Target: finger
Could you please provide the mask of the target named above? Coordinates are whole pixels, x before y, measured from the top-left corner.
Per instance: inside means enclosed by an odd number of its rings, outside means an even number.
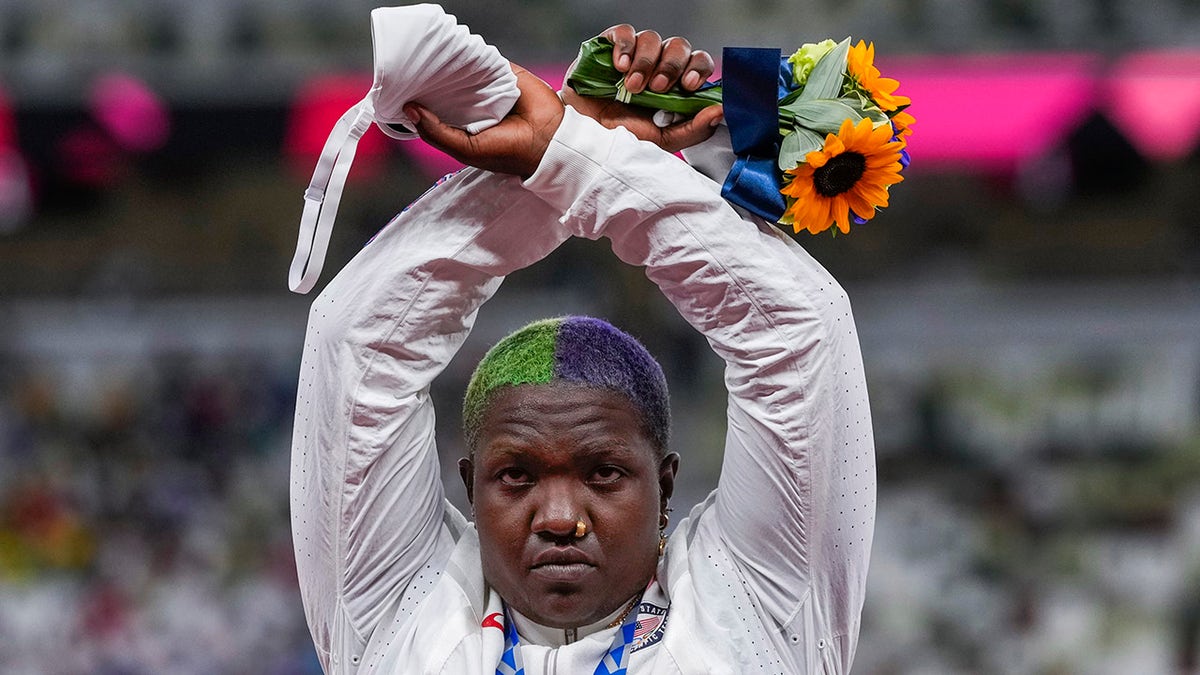
[[[631,64],[636,42],[635,30],[630,24],[620,24],[606,29],[601,35],[613,43],[613,59],[614,65],[619,72],[627,72]]]
[[[632,93],[638,93],[642,92],[660,58],[662,47],[662,40],[657,32],[650,30],[638,32],[630,69],[625,78],[626,89]]]
[[[474,149],[474,137],[462,130],[443,123],[436,114],[419,104],[410,102],[403,107],[404,113],[413,123],[419,136],[432,146],[461,161],[472,154]]]
[[[695,145],[707,139],[713,135],[723,118],[723,108],[719,105],[714,105],[703,109],[691,119],[662,129],[662,140],[659,145],[672,153]]]
[[[683,37],[671,37],[663,42],[659,59],[649,83],[649,89],[656,92],[664,92],[675,86],[679,81],[689,63],[690,55],[692,51],[690,43]]]
[[[715,70],[715,64],[710,54],[702,50],[696,50],[691,53],[685,72],[680,82],[685,90],[694,91],[705,83]]]

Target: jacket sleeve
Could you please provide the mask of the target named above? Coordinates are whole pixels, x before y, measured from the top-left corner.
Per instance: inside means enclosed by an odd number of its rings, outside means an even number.
[[[690,324],[705,335],[713,350],[724,360],[728,403],[728,433],[714,509],[720,544],[733,557],[753,595],[781,629],[795,623],[804,604],[820,606],[820,623],[835,627],[826,638],[856,640],[874,519],[874,451],[861,355],[847,296],[837,282],[789,237],[765,223],[744,219],[719,196],[719,186],[682,162],[621,130],[608,132],[570,109],[541,167],[525,184],[565,215],[562,220],[576,236],[610,238],[615,253],[625,262],[640,266]]]
[[[460,347],[472,326],[479,306],[495,292],[503,276],[544,257],[568,236],[547,204],[522,188],[519,179],[467,169],[435,188],[398,216],[335,277],[311,306],[300,375],[293,437],[291,498],[294,544],[305,613],[323,666],[328,673],[353,671],[373,628],[391,618],[410,584],[440,570],[454,544],[445,524],[446,511],[434,435],[434,412],[428,387]]]

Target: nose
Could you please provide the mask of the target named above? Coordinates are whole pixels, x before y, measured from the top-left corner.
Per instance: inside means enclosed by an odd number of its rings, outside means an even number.
[[[570,488],[556,482],[539,485],[539,495],[532,518],[531,529],[536,535],[556,540],[575,540],[577,524],[581,519],[585,524],[586,529],[590,531],[591,527],[581,502]]]

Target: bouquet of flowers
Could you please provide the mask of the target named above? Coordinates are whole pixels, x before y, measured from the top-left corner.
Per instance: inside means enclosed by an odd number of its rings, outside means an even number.
[[[740,158],[728,175],[722,194],[732,202],[773,221],[815,234],[832,228],[847,234],[851,223],[863,224],[889,203],[889,187],[904,180],[900,172],[910,163],[905,141],[915,120],[906,110],[911,100],[896,94],[899,82],[882,76],[874,64],[874,43],[828,40],[804,45],[786,59],[777,50],[725,49],[723,79],[691,93],[678,87],[662,94],[647,90],[633,95],[623,87],[623,76],[612,64],[612,44],[605,37],[585,41],[566,81],[580,95],[609,98],[657,110],[691,115],[708,106],[723,102],[734,151]]]

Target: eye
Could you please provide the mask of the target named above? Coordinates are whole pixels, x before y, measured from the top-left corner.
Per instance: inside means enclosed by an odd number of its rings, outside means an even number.
[[[530,484],[532,479],[529,473],[519,468],[514,467],[510,467],[502,470],[497,473],[497,479],[502,483],[509,486],[521,486]]]
[[[617,466],[609,465],[603,465],[593,470],[590,481],[594,483],[605,484],[610,484],[616,482],[625,476],[625,472]]]

